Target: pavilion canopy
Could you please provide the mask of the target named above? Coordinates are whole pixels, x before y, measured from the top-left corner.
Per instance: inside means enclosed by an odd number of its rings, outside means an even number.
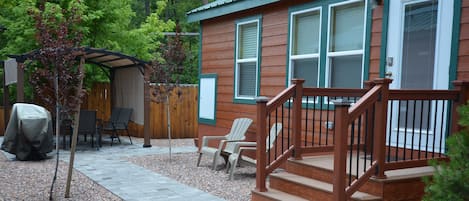
[[[110,77],[112,86],[111,93],[112,98],[111,102],[114,107],[124,107],[133,108],[131,120],[138,124],[144,124],[144,135],[145,139],[144,143],[144,147],[148,147],[151,146],[149,139],[149,112],[144,112],[150,109],[150,101],[144,94],[149,93],[149,87],[148,83],[144,81],[145,71],[145,66],[149,65],[149,62],[144,61],[132,56],[104,49],[88,47],[83,47],[85,63],[94,64],[101,67],[110,69],[111,73]],[[39,54],[39,50],[36,50],[20,55],[7,55],[11,58],[15,58],[18,63],[22,65],[28,60],[34,60],[35,54]]]
[[[126,55],[121,53],[99,48],[84,47],[84,55],[86,62],[110,69],[126,68],[131,67],[138,67],[143,73],[143,67],[149,62],[144,61],[132,56]],[[23,54],[19,55],[9,55],[9,57],[14,58],[19,62],[23,62],[31,58],[36,54],[37,54],[39,50],[35,50],[28,53]]]

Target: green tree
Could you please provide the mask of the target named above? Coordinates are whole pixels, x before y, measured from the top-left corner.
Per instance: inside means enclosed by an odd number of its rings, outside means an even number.
[[[439,162],[433,161],[432,164],[436,170],[432,178],[425,178],[426,187],[425,190],[426,194],[423,200],[430,201],[439,201],[443,200],[460,201],[465,201],[469,200],[469,104],[458,108],[461,119],[458,123],[464,128],[459,132],[454,134],[448,138],[447,143],[448,150],[447,154],[450,158],[450,162]]]
[[[80,10],[81,14],[82,23],[74,27],[83,34],[82,46],[90,46],[112,50],[135,56],[143,60],[152,60],[159,55],[154,52],[157,52],[164,37],[162,32],[174,30],[175,24],[172,20],[164,20],[160,17],[166,7],[166,1],[162,0],[156,1],[152,1],[157,8],[136,27],[131,24],[132,20],[136,15],[132,9],[131,5],[135,0],[83,0],[75,6]],[[34,21],[28,12],[38,9],[38,0],[0,0],[0,25],[6,29],[0,33],[0,59],[5,59],[8,54],[22,54],[38,48],[38,44],[34,41]],[[90,86],[92,82],[99,81],[109,81],[106,70],[95,66],[88,65],[84,67],[86,71],[85,81],[85,85]],[[73,1],[69,0],[56,0],[47,2],[62,8],[66,8]],[[25,85],[26,89],[31,86]],[[26,72],[27,76],[31,72]]]
[[[19,54],[23,53],[28,52],[38,47],[38,46],[34,39],[35,31],[33,18],[28,14],[31,8],[36,8],[36,0],[0,0],[0,25],[4,28],[4,32],[0,32],[0,49],[0,59],[2,60],[6,59],[6,54]]]

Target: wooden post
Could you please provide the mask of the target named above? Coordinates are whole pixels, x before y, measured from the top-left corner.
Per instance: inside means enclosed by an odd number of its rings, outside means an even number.
[[[78,112],[75,113],[74,118],[74,123],[71,146],[69,164],[67,177],[66,184],[65,194],[65,198],[70,198],[70,192],[72,176],[74,163],[75,153],[77,141],[78,134],[78,130],[80,111],[80,104],[75,107]],[[79,72],[83,73],[83,74],[80,75],[80,79],[79,84],[76,89],[78,90],[82,89],[83,83],[84,74],[84,69],[85,59],[83,55],[81,58],[80,56]]]
[[[23,62],[19,62],[18,64],[17,71],[17,102],[24,102],[24,64]]]
[[[293,126],[292,131],[294,139],[294,152],[293,152],[295,160],[301,160],[302,158],[301,141],[301,126],[302,106],[303,86],[304,80],[302,79],[293,79],[292,81],[295,86],[296,84],[295,93],[295,94],[293,102],[293,115],[292,122]]]
[[[342,100],[333,101],[335,107],[336,113],[335,129],[336,129],[335,135],[334,154],[334,166],[333,175],[334,173],[333,182],[333,201],[342,201],[346,200],[346,195],[345,191],[346,185],[346,169],[347,147],[348,132],[349,122],[349,117],[348,110],[350,106],[350,103]]]
[[[150,147],[152,146],[150,140],[150,110],[151,112],[150,105],[150,67],[147,63],[144,67],[144,132],[144,142],[143,147]]]
[[[458,108],[463,105],[468,101],[468,97],[469,83],[468,81],[456,80],[454,82],[453,80],[454,89],[459,91],[459,95],[458,100],[455,100],[454,103],[452,110],[452,114],[451,120],[452,118],[451,125],[451,131],[450,135],[457,132],[461,130],[461,127],[458,122],[459,122],[459,114],[457,111]]]
[[[267,191],[266,186],[266,179],[267,175],[266,170],[266,140],[266,119],[267,115],[266,108],[266,104],[268,100],[266,97],[258,97],[256,100],[257,105],[257,109],[256,138],[257,143],[256,156],[257,161],[256,164],[256,188],[259,192],[263,192]]]
[[[6,80],[5,66],[5,62],[4,61],[0,61],[2,65],[3,71],[3,93],[4,91],[3,98],[4,118],[4,131],[5,131],[8,124],[9,118],[9,89],[5,82]]]
[[[388,105],[389,95],[389,85],[393,80],[386,78],[379,78],[374,80],[374,82],[377,86],[381,86],[381,94],[380,98],[376,104],[375,113],[374,136],[374,149],[373,151],[377,161],[378,165],[378,169],[375,174],[375,177],[381,179],[386,178],[384,172],[386,145],[386,126]]]
[[[367,152],[372,152],[373,136],[373,131],[374,119],[373,114],[377,114],[375,112],[375,108],[371,107],[373,108],[371,108],[367,110],[366,119],[366,136],[365,143],[366,147],[365,147]],[[375,85],[376,84],[372,81],[365,81],[364,84],[365,88],[367,91],[367,92],[372,89]]]

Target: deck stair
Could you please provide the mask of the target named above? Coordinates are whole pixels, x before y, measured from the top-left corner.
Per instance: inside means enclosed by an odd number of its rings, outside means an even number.
[[[259,192],[255,190],[252,193],[252,200],[256,201],[291,200],[302,200],[323,201],[332,200],[332,180],[334,176],[333,171],[333,155],[324,155],[320,156],[315,156],[303,157],[303,160],[299,160],[289,159],[287,162],[283,171],[277,171],[269,176],[267,192]],[[433,171],[432,167],[426,167],[412,168],[388,171],[385,172],[387,179],[376,179],[372,178],[363,186],[357,192],[352,195],[351,200],[360,201],[401,200],[421,200],[423,193],[424,185],[421,179],[424,176],[432,175]]]

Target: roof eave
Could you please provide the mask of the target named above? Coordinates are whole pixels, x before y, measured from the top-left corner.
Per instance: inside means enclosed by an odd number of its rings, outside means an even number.
[[[225,15],[245,10],[273,3],[280,1],[281,0],[267,0],[259,1],[255,0],[257,1],[237,1],[229,4],[225,4],[220,6],[204,10],[197,12],[193,12],[188,14],[188,22],[193,22],[200,21]]]

